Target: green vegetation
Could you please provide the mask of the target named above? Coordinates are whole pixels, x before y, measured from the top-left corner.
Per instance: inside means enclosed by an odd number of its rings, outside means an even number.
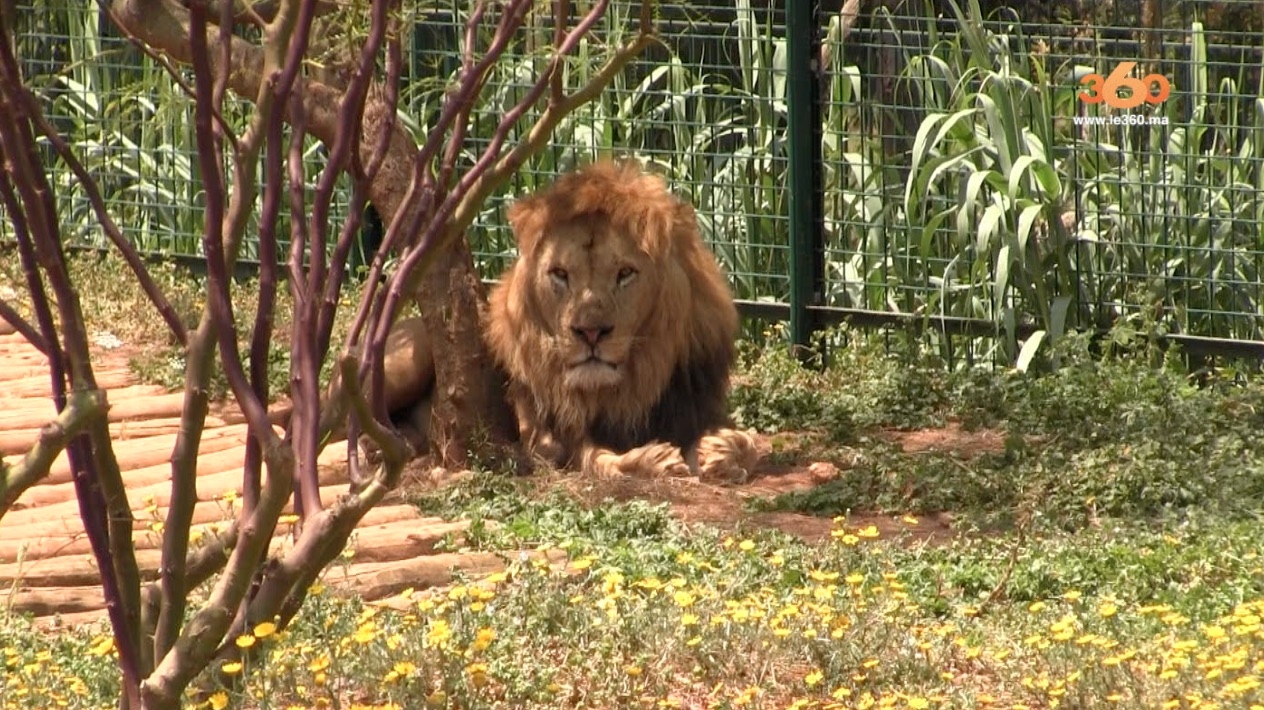
[[[867,32],[920,30],[925,42],[885,46],[893,33],[866,35],[876,51],[860,54],[835,15],[825,29],[824,133],[825,300],[829,305],[907,314],[965,317],[993,323],[994,335],[973,345],[1006,363],[1022,362],[1067,332],[1129,320],[1154,332],[1259,339],[1261,190],[1264,186],[1261,90],[1250,60],[1230,61],[1234,28],[1165,16],[1166,29],[1190,52],[1164,58],[1174,89],[1166,102],[1136,110],[1168,121],[1165,126],[1076,126],[1072,115],[1106,116],[1103,108],[1077,102],[1078,78],[1135,57],[1107,41],[1077,43],[1064,35],[1032,35],[1020,23],[987,21],[978,0],[961,0],[954,11],[971,20],[952,27],[936,17],[936,3],[906,5],[901,16],[875,7]],[[704,234],[726,266],[741,299],[782,301],[789,295],[785,37],[759,5],[740,0],[729,7],[696,2],[659,8],[663,41],[600,97],[557,127],[553,143],[488,204],[471,236],[485,275],[495,276],[514,254],[503,212],[508,200],[587,159],[630,154],[654,162],[697,208]],[[167,75],[122,39],[100,34],[95,10],[61,2],[21,15],[20,35],[28,72],[89,169],[98,177],[114,215],[143,249],[166,254],[199,254],[198,185],[190,167],[189,100]],[[435,105],[457,67],[449,48],[466,8],[423,5],[406,11],[415,34],[400,118],[420,137],[435,119]],[[551,29],[532,25],[489,79],[488,101],[477,109],[468,133],[472,150],[487,140],[498,117],[523,92],[521,77],[540,71]],[[101,243],[80,187],[67,176],[57,195],[68,233],[82,243]],[[638,22],[633,3],[615,1],[601,31],[615,41]],[[943,359],[959,365],[962,350],[931,332]],[[567,72],[591,73],[590,48],[583,44]],[[1018,329],[1025,324],[1040,330],[1024,354]],[[333,27],[355,27],[360,9],[348,8]],[[314,144],[307,156],[310,170],[320,165],[321,154]]]
[[[446,487],[413,494],[426,514],[471,519],[470,533],[447,547],[502,552],[508,564],[503,573],[434,590],[409,590],[385,604],[370,605],[319,587],[294,625],[282,632],[264,623],[242,642],[267,645],[261,668],[227,668],[240,683],[214,693],[203,707],[556,708],[1162,707],[1245,708],[1258,701],[1264,662],[1264,570],[1259,555],[1263,449],[1257,442],[1263,389],[1246,374],[1195,386],[1178,359],[1145,350],[1091,356],[1087,340],[1065,337],[1051,354],[1061,365],[1022,372],[981,368],[946,374],[861,334],[838,331],[825,369],[801,367],[774,330],[765,345],[746,344],[734,405],[739,419],[787,442],[775,454],[782,465],[833,459],[842,473],[810,491],[752,500],[749,507],[821,514],[829,534],[815,543],[748,521],[721,527],[684,522],[664,502],[605,499],[599,490],[581,495],[552,478],[518,478],[487,469]],[[25,620],[8,615],[0,625],[7,674],[0,707],[107,707],[116,679],[108,639],[92,628],[54,634],[32,633]],[[1001,446],[938,452],[904,451],[890,432],[947,423],[996,434]],[[950,513],[954,529],[947,537],[925,538],[917,519],[940,512]],[[520,550],[544,548],[564,555],[562,566],[520,557]]]

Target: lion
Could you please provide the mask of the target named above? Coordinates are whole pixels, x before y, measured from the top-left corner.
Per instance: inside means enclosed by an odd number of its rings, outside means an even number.
[[[481,334],[495,366],[523,452],[536,461],[600,476],[656,476],[697,474],[702,479],[736,482],[746,479],[758,458],[751,434],[731,428],[726,403],[740,320],[725,276],[700,237],[693,207],[671,195],[662,179],[641,170],[637,164],[600,161],[563,176],[549,188],[513,203],[508,214],[520,256],[490,292]],[[384,394],[393,425],[418,451],[427,449],[434,381],[434,355],[421,317],[396,322],[387,345]],[[333,441],[343,437],[342,427],[334,425],[344,414],[334,377],[322,420]]]
[[[550,188],[516,201],[507,213],[520,256],[490,293],[483,335],[494,361],[507,377],[507,397],[517,421],[521,444],[532,454],[556,466],[578,468],[590,474],[659,476],[695,473],[705,479],[744,480],[757,458],[752,436],[732,428],[726,411],[730,376],[740,320],[728,283],[717,261],[700,237],[694,209],[671,194],[662,179],[629,162],[600,161],[560,177]]]

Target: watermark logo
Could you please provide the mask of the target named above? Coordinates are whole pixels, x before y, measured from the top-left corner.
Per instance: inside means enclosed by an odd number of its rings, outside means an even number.
[[[1078,82],[1088,88],[1078,93],[1078,98],[1086,104],[1103,104],[1110,109],[1129,110],[1146,104],[1153,105],[1161,104],[1170,96],[1172,89],[1170,81],[1164,75],[1153,73],[1137,79],[1132,74],[1137,65],[1135,61],[1120,62],[1106,77],[1096,72],[1085,75]],[[1145,116],[1127,114],[1109,116],[1077,117],[1076,123],[1123,125],[1167,125],[1167,116]]]
[[[1139,79],[1131,75],[1137,64],[1134,60],[1119,63],[1105,78],[1101,74],[1093,73],[1083,76],[1079,83],[1088,85],[1089,90],[1078,94],[1080,100],[1090,104],[1104,103],[1109,107],[1117,109],[1131,109],[1146,103],[1156,105],[1166,100],[1171,94],[1171,85],[1168,79],[1160,74],[1151,74]],[[1121,94],[1122,89],[1128,89],[1127,95]]]

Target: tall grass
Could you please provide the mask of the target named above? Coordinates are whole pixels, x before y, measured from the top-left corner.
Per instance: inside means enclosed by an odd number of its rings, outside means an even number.
[[[935,3],[924,3],[920,16],[898,17],[880,7],[867,14],[870,34],[844,37],[842,18],[833,15],[822,29],[827,61],[823,67],[826,303],[847,308],[977,319],[993,324],[995,336],[978,343],[1005,362],[1027,364],[1042,344],[1068,332],[1135,318],[1150,328],[1229,338],[1261,338],[1264,200],[1264,96],[1257,66],[1230,67],[1209,57],[1213,40],[1199,22],[1183,28],[1189,55],[1164,63],[1177,85],[1170,100],[1152,110],[1168,119],[1167,126],[1079,126],[1070,117],[1105,114],[1076,100],[1078,77],[1135,57],[1110,55],[1110,44],[1032,37],[1015,18],[983,18],[977,0],[965,0],[947,20],[935,16]],[[504,193],[489,201],[471,237],[485,274],[495,276],[515,254],[503,212],[508,201],[584,161],[632,154],[657,165],[697,208],[702,229],[744,299],[782,301],[789,295],[788,173],[785,33],[761,4],[736,0],[720,8],[695,3],[659,7],[664,42],[617,81],[612,89],[558,126],[553,145],[519,173]],[[197,254],[199,184],[191,168],[188,100],[163,71],[120,40],[102,36],[96,11],[60,0],[24,14],[23,45],[29,68],[105,190],[117,219],[146,250]],[[422,137],[456,68],[465,2],[453,1],[408,9],[414,50],[404,94],[405,122]],[[545,61],[551,29],[540,25],[520,37],[513,56],[489,78],[489,89],[470,126],[471,155]],[[79,188],[66,176],[57,191],[72,233],[86,243],[99,239]],[[614,41],[638,22],[630,2],[619,0],[587,42]],[[857,59],[856,45],[876,47],[888,38],[899,76],[881,77],[878,63]],[[897,111],[913,118],[903,149],[883,135]],[[565,69],[576,76],[593,70],[588,44]],[[885,80],[894,81],[902,106],[873,91]]]

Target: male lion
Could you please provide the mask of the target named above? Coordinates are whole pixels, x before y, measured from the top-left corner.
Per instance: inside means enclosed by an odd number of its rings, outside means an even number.
[[[699,235],[693,208],[671,196],[661,179],[641,172],[637,165],[600,162],[560,178],[550,189],[517,201],[509,213],[520,256],[491,293],[483,336],[502,378],[525,452],[559,467],[577,467],[590,474],[655,476],[697,473],[704,479],[745,479],[758,457],[748,434],[728,428],[727,394],[739,320],[725,277]],[[422,318],[414,317],[394,324],[385,361],[386,400],[394,423],[419,451],[427,448],[434,380],[434,358]],[[344,435],[337,423],[345,415],[335,376],[322,420],[335,441]]]
[[[644,173],[633,163],[600,162],[561,177],[547,190],[521,199],[510,208],[509,215],[520,257],[490,294],[485,340],[496,363],[508,377],[508,396],[526,450],[558,466],[574,466],[594,475],[674,475],[695,471],[704,478],[742,479],[753,466],[757,455],[750,435],[728,428],[727,396],[739,319],[724,275],[701,239],[692,207],[674,198],[660,178]]]

